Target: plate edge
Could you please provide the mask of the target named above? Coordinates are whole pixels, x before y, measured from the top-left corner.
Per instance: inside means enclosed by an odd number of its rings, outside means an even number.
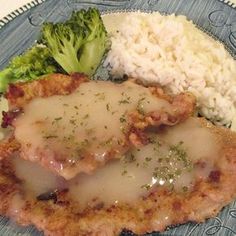
[[[7,15],[0,19],[0,30],[7,24],[13,20],[13,19],[27,11],[47,1],[48,0],[32,0],[32,1],[13,11]],[[229,0],[216,0],[223,3],[227,5],[232,8],[236,9],[236,3],[233,3]]]
[[[218,0],[218,1],[223,3],[235,9],[236,9],[236,3],[231,2],[230,0]]]
[[[6,25],[18,16],[35,7],[43,3],[44,2],[48,1],[46,0],[32,0],[32,1],[13,11],[7,15],[0,19],[0,30]]]

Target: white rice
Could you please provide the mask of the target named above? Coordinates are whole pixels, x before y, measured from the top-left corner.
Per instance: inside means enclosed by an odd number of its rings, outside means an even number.
[[[135,77],[147,82],[156,82],[167,88],[169,92],[176,94],[185,91],[190,91],[196,96],[199,113],[214,122],[225,125],[230,125],[236,113],[236,63],[225,49],[222,44],[216,41],[198,29],[189,21],[183,16],[163,16],[158,13],[150,14],[137,12],[135,13],[128,13],[124,18],[120,26],[118,31],[113,32],[111,39],[112,43],[111,49],[105,61],[105,66],[109,67],[112,75],[116,77],[120,77],[124,74]]]

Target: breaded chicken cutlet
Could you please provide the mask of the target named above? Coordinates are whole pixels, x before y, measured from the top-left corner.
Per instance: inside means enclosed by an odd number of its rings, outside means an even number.
[[[5,114],[5,125],[13,125],[13,132],[9,138],[1,142],[0,149],[2,159],[0,163],[0,212],[23,225],[33,224],[46,235],[62,236],[67,235],[118,235],[124,228],[138,234],[165,230],[167,226],[181,224],[190,221],[202,222],[208,218],[216,216],[221,209],[236,198],[236,134],[227,129],[217,127],[212,125],[204,119],[190,117],[194,109],[195,98],[188,94],[181,94],[175,97],[166,96],[159,87],[145,87],[133,81],[128,81],[120,85],[109,82],[90,82],[81,75],[75,75],[77,82],[66,76],[53,75],[47,88],[47,80],[38,81],[41,92],[37,92],[37,84],[17,84],[7,95],[9,102],[10,112]],[[60,85],[60,81],[66,80],[66,86]],[[57,84],[53,83],[54,77]]]
[[[10,86],[6,96],[8,100],[10,111],[4,113],[3,126],[12,125],[14,129],[13,138],[9,138],[9,144],[3,143],[1,144],[10,146],[12,151],[14,146],[19,147],[20,157],[40,164],[67,179],[73,178],[77,174],[81,172],[90,173],[110,160],[118,158],[133,146],[138,146],[148,142],[147,138],[143,131],[149,127],[157,127],[161,125],[174,125],[188,118],[194,110],[195,100],[191,94],[183,94],[173,97],[165,95],[159,87],[144,87],[133,80],[129,80],[121,84],[116,84],[106,81],[89,81],[84,75],[76,74],[69,76],[55,74],[30,83],[21,83]],[[6,153],[0,144],[0,156],[4,157]]]
[[[155,186],[145,195],[141,196],[135,201],[127,203],[122,203],[107,205],[101,203],[91,207],[80,209],[79,198],[76,200],[71,197],[69,188],[58,190],[37,196],[32,195],[27,195],[23,186],[23,181],[16,177],[15,168],[12,163],[10,157],[1,161],[0,188],[0,210],[1,214],[12,218],[22,225],[34,224],[38,229],[43,231],[45,235],[55,236],[76,235],[118,235],[122,229],[127,229],[139,234],[155,231],[163,231],[167,226],[185,223],[189,221],[202,222],[206,219],[216,216],[221,209],[235,199],[236,195],[236,135],[228,130],[212,126],[204,120],[194,118],[199,125],[210,131],[217,140],[218,150],[218,158],[210,156],[203,161],[199,161],[195,162],[195,168],[205,169],[209,160],[213,159],[212,166],[205,177],[197,176],[190,191],[179,191],[171,190],[165,186]]]

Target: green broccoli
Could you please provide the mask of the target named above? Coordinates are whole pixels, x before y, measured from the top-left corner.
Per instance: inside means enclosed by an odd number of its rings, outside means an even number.
[[[70,19],[62,23],[44,23],[42,30],[42,40],[44,44],[48,47],[53,57],[64,70],[68,73],[77,72],[81,72],[86,74],[90,76],[94,74],[102,59],[105,53],[109,47],[109,42],[106,30],[98,10],[93,8],[87,10],[81,10],[77,12],[73,12]]]
[[[3,70],[0,73],[0,93],[2,93],[6,90],[8,85],[10,82],[12,75],[12,73],[11,68],[7,68]]]
[[[108,48],[110,43],[108,39],[107,33],[98,10],[93,8],[86,10],[81,10],[77,12],[73,12],[69,20],[62,23],[44,23],[42,30],[42,46],[37,45],[28,50],[23,54],[12,59],[7,67],[0,72],[0,93],[5,91],[9,83],[13,83],[21,81],[30,81],[38,78],[42,75],[58,72],[66,73],[79,72],[84,73],[90,76],[94,74]]]
[[[46,47],[42,47],[37,45],[28,50],[21,55],[17,56],[12,59],[7,67],[0,72],[0,91],[1,93],[5,91],[9,83],[13,83],[21,81],[28,81],[33,80],[37,78],[41,75],[53,73],[57,71],[59,67],[51,56],[49,51]]]

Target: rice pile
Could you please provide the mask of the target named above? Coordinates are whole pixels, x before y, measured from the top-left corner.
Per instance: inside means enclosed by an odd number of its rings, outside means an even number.
[[[199,30],[189,21],[183,16],[163,16],[158,13],[150,14],[137,12],[127,14],[119,28],[111,37],[112,43],[111,49],[105,61],[105,66],[108,67],[112,75],[116,77],[120,77],[124,74],[141,79],[147,82],[155,82],[160,84],[166,88],[169,92],[176,94],[185,91],[191,92],[197,97],[199,113],[215,123],[229,126],[236,113],[236,63],[225,49],[222,44],[218,42]]]

